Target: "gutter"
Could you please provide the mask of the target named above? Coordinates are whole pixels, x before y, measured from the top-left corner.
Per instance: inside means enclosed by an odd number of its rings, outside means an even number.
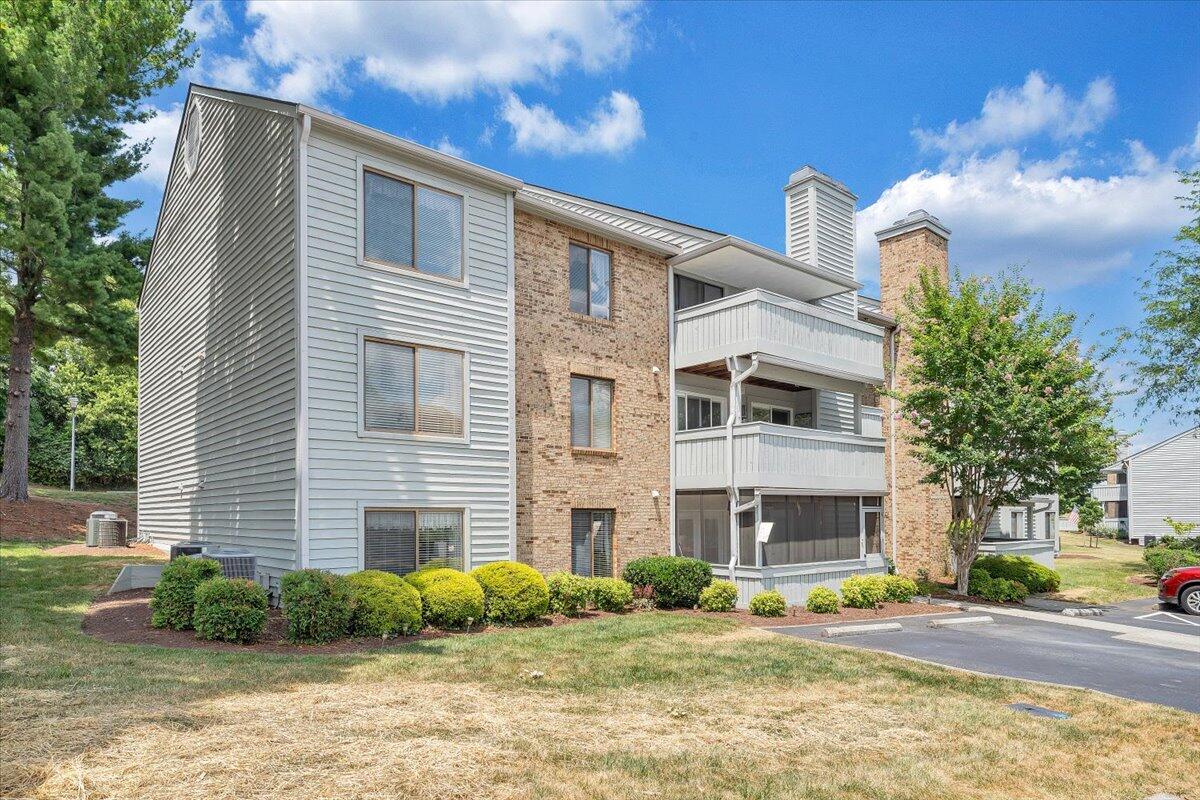
[[[897,459],[896,438],[896,401],[894,396],[889,396],[889,439],[888,443],[891,455],[889,466],[889,481],[888,479],[890,514],[890,540],[893,564],[897,563],[898,557],[897,537],[896,464]],[[897,342],[900,328],[897,324],[891,331],[889,353],[890,367],[888,377],[888,385],[889,391],[894,391],[896,382],[897,352]]]

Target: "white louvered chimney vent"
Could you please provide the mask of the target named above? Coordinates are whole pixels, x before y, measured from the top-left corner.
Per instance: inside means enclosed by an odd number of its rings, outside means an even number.
[[[857,198],[845,185],[808,165],[792,173],[786,188],[786,255],[855,279],[856,274],[855,255],[855,206]],[[856,295],[853,291],[820,300],[821,305],[853,316],[857,314]]]

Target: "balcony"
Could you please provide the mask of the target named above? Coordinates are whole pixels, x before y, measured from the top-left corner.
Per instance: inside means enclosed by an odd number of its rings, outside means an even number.
[[[886,491],[884,475],[884,440],[880,438],[758,422],[738,424],[734,428],[734,466],[738,487],[851,494],[880,494]],[[676,433],[674,445],[676,487],[681,490],[723,488],[728,482],[728,454],[725,428],[714,428]]]
[[[1128,484],[1116,484],[1100,483],[1094,485],[1092,489],[1092,494],[1095,499],[1101,502],[1119,502],[1128,500]]]
[[[763,289],[754,289],[675,312],[674,351],[676,369],[723,364],[726,357],[757,353],[780,366],[860,384],[877,384],[883,381],[883,330],[877,327],[808,303],[791,299]]]

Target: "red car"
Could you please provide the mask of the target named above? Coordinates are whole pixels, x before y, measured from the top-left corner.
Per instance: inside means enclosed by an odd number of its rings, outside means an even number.
[[[1158,583],[1158,597],[1160,602],[1174,604],[1178,604],[1183,611],[1192,615],[1200,615],[1200,566],[1192,566],[1172,569],[1163,574]]]

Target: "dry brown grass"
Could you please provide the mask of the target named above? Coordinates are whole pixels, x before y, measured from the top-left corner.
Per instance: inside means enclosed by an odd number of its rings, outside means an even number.
[[[549,798],[1140,798],[1161,790],[1200,799],[1200,717],[1095,694],[972,676],[865,652],[827,647],[699,618],[650,614],[579,625],[428,642],[377,655],[335,658],[245,656],[106,645],[72,631],[85,598],[59,589],[45,617],[21,601],[4,616],[1,794],[14,797],[90,798]],[[63,571],[70,558],[43,558],[24,576],[49,575],[49,581],[4,586],[31,596],[54,583],[89,581],[95,560],[88,558],[75,578]],[[1019,700],[1071,711],[1067,722],[1032,718],[1004,708]]]

